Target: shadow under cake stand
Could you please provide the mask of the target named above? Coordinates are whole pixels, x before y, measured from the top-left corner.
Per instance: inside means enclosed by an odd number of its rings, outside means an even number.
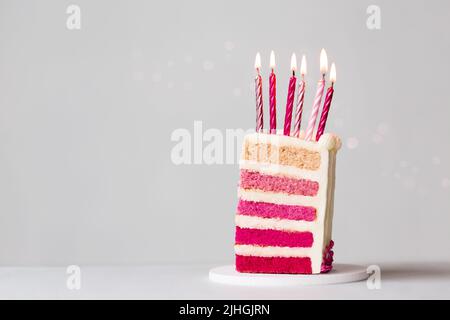
[[[240,273],[236,271],[234,265],[227,265],[214,268],[209,271],[209,279],[214,282],[232,285],[255,286],[291,286],[314,285],[324,285],[346,283],[366,280],[369,276],[366,267],[360,265],[346,264],[335,264],[332,271],[328,273],[314,274],[275,274],[253,273]]]

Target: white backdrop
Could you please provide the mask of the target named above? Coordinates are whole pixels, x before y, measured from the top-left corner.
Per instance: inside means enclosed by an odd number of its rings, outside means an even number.
[[[0,0],[0,265],[133,264],[186,262],[224,262],[233,260],[233,240],[238,164],[176,165],[171,161],[171,133],[185,127],[193,136],[194,120],[202,121],[203,129],[248,129],[254,126],[253,60],[257,51],[261,52],[266,85],[270,49],[275,50],[277,57],[279,120],[283,118],[291,52],[308,55],[310,89],[306,98],[305,114],[309,114],[318,73],[319,50],[324,46],[337,66],[338,77],[328,128],[341,136],[345,144],[338,157],[334,234],[337,261],[363,261],[444,260],[450,258],[449,166],[450,108],[448,93],[450,44],[445,32],[450,29],[449,1],[187,1],[12,1]],[[78,5],[81,11],[80,29],[68,30],[66,10],[70,3]],[[380,29],[370,30],[367,25],[368,5],[378,5],[381,11]]]

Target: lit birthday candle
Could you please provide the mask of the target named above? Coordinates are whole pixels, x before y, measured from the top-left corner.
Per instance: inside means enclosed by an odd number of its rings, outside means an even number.
[[[284,127],[284,135],[289,136],[291,127],[292,117],[293,108],[295,92],[296,81],[295,72],[297,68],[297,62],[295,53],[293,53],[291,57],[291,67],[292,75],[289,82],[288,93],[287,98],[286,109]]]
[[[306,61],[306,57],[303,55],[301,63],[300,74],[301,72],[302,79],[298,87],[297,99],[296,110],[294,126],[294,134],[292,134],[296,137],[299,137],[300,133],[300,129],[303,109],[305,90],[305,86],[306,84],[304,79],[306,75],[307,71]]]
[[[255,67],[257,75],[256,74],[255,83],[256,105],[256,131],[258,132],[262,132],[263,130],[263,106],[262,85],[262,78],[260,74],[261,64],[261,62],[260,53],[258,52],[255,59]]]
[[[330,78],[331,84],[327,91],[323,108],[318,128],[316,137],[316,141],[318,141],[323,133],[325,128],[328,115],[332,100],[334,91],[334,84],[336,80],[336,70],[334,62],[331,66],[330,73]]]
[[[312,140],[313,133],[321,102],[325,86],[325,76],[328,70],[328,64],[326,52],[322,48],[320,56],[320,70],[322,78],[319,80],[315,97],[311,114],[308,122],[308,126],[306,132],[305,140]]]
[[[276,77],[274,72],[275,66],[275,56],[273,51],[271,51],[270,58],[270,64],[271,72],[269,80],[269,88],[270,118],[270,133],[275,134],[276,134]]]

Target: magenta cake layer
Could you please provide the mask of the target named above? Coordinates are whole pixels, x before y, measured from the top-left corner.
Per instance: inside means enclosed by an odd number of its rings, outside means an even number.
[[[316,217],[316,209],[313,207],[294,205],[287,205],[277,204],[262,202],[257,202],[244,200],[240,199],[239,201],[237,210],[239,214],[252,216],[256,216],[266,218],[277,218],[284,219],[297,220],[314,221]]]
[[[236,269],[238,272],[257,273],[275,273],[298,274],[298,273],[305,274],[312,274],[311,259],[308,257],[266,257],[248,256],[236,255]]]
[[[294,232],[274,230],[267,230],[244,228],[236,227],[235,240],[236,245],[251,245],[268,246],[291,247],[312,247],[313,241],[313,234],[310,232]]]
[[[318,192],[319,186],[318,182],[306,179],[300,179],[262,174],[256,171],[242,169],[240,173],[240,186],[244,189],[256,189],[269,192],[281,192],[295,195],[316,196]]]

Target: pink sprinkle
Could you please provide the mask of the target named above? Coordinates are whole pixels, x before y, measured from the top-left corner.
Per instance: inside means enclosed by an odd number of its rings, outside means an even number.
[[[332,266],[334,254],[333,250],[334,242],[333,240],[330,240],[330,242],[326,247],[323,254],[323,258],[321,268],[321,273],[326,273],[332,270]]]

